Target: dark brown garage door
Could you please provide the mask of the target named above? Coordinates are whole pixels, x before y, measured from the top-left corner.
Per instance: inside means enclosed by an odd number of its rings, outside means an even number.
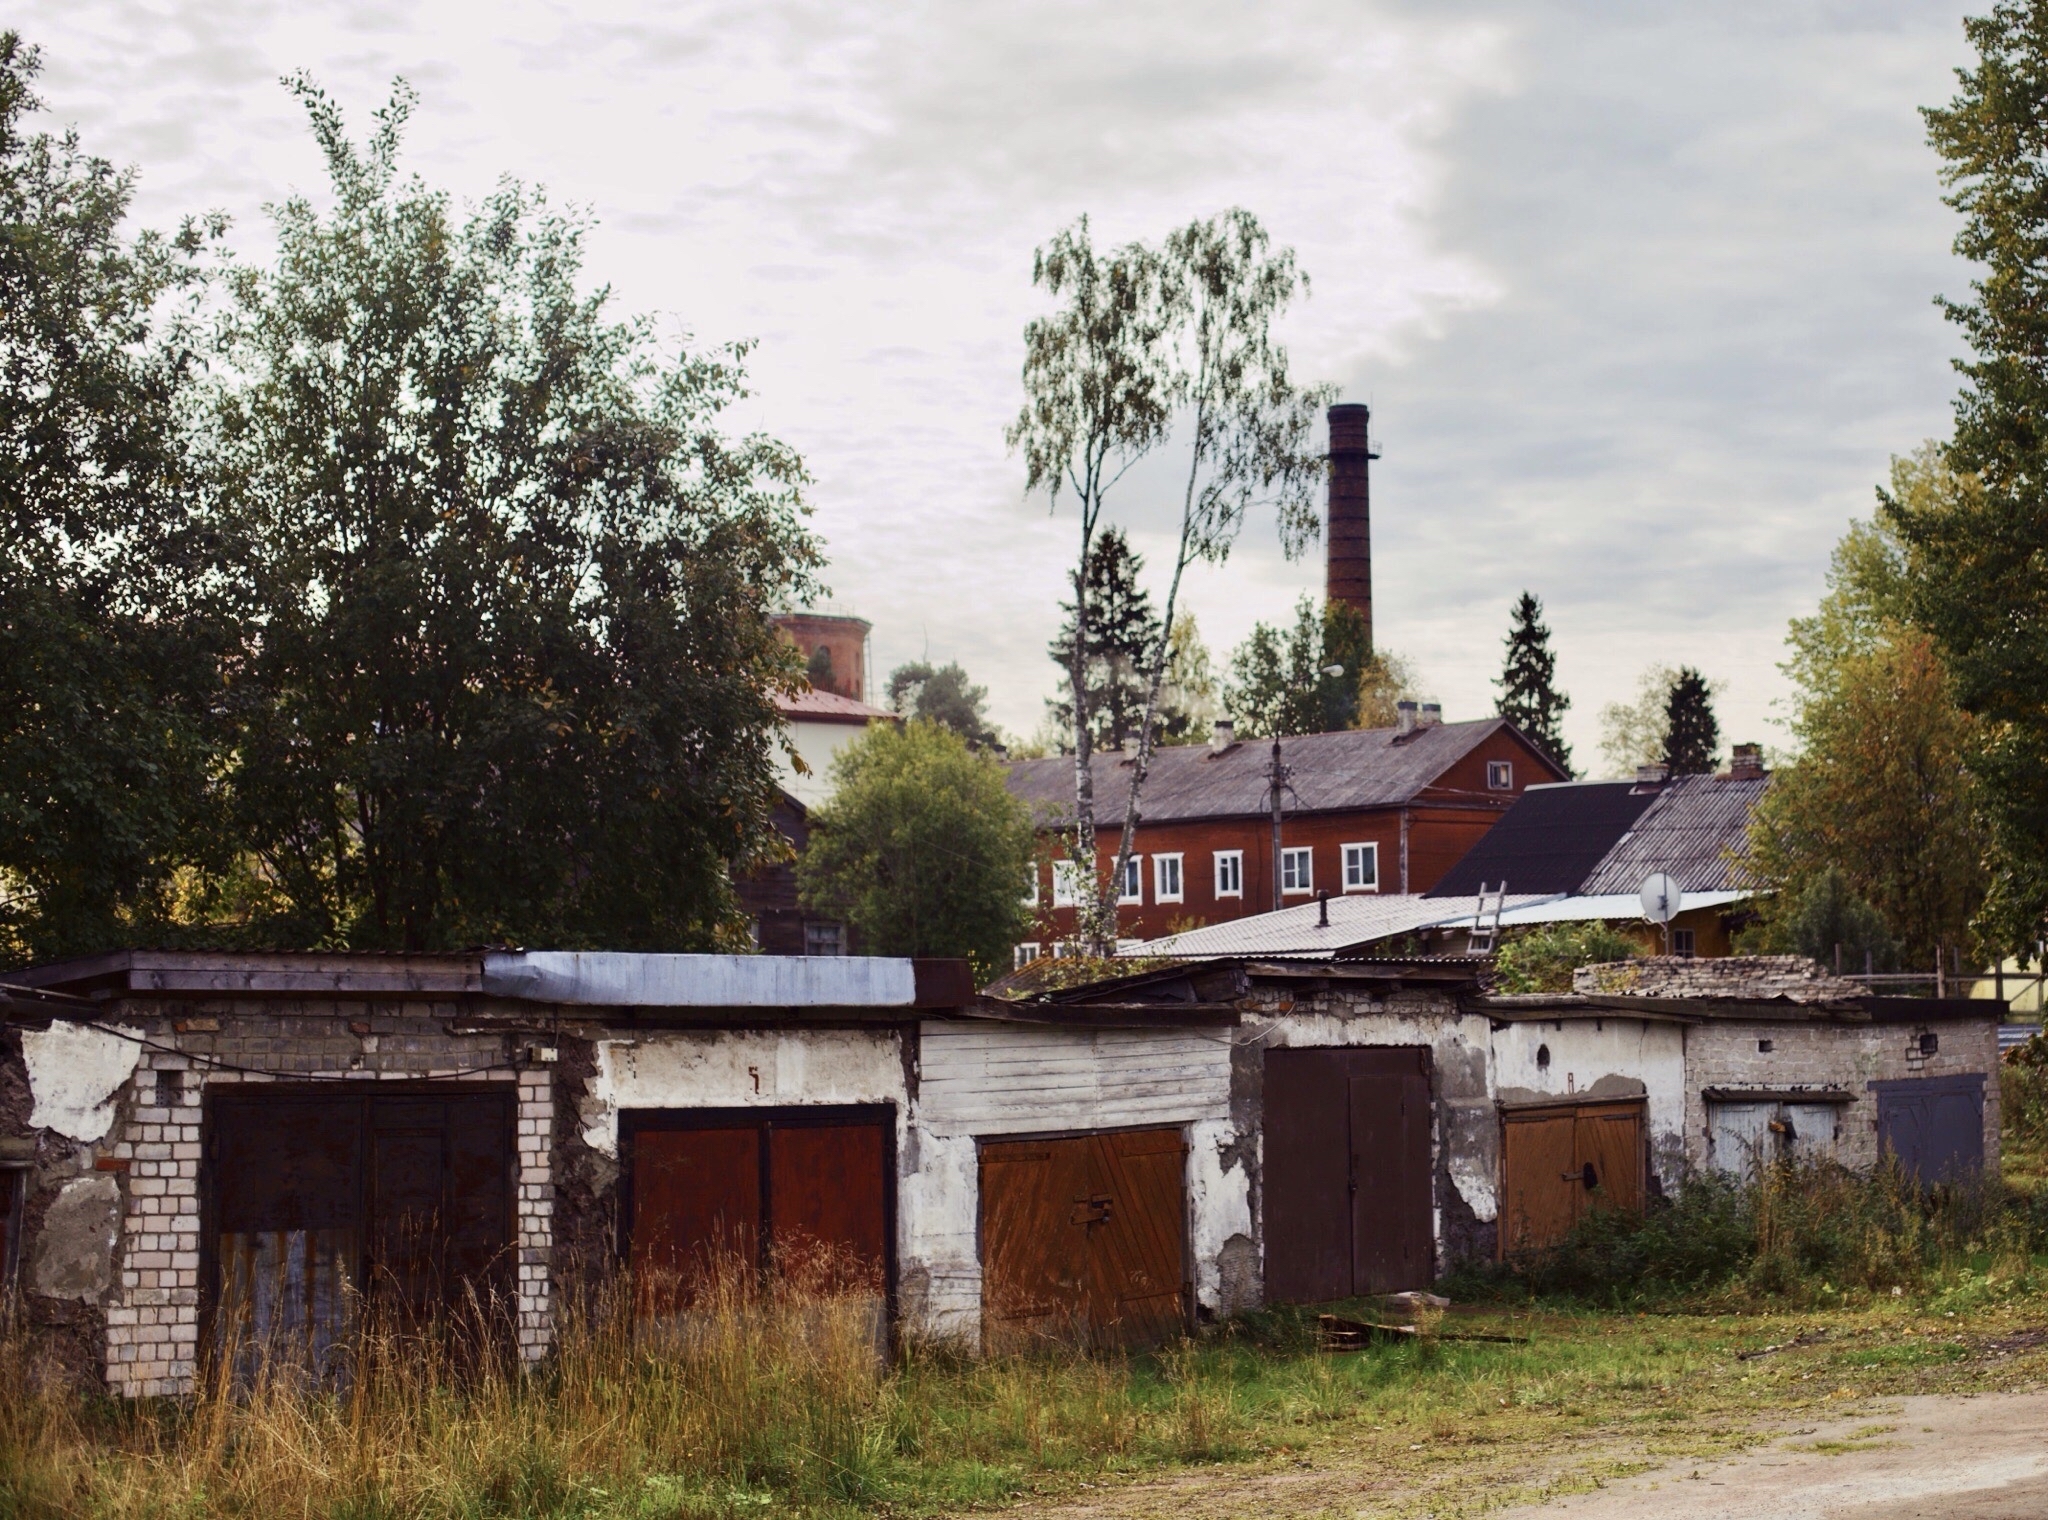
[[[1267,1297],[1274,1302],[1312,1302],[1426,1286],[1433,1278],[1430,1102],[1427,1050],[1405,1047],[1380,1049],[1321,1048],[1267,1051],[1264,1080],[1264,1225]]]
[[[472,1287],[485,1297],[509,1294],[512,1282],[514,1093],[417,1088],[338,1092],[325,1083],[318,1089],[270,1087],[208,1097],[206,1156],[210,1300],[259,1335],[301,1339],[319,1354],[341,1334],[349,1289],[363,1289],[406,1315],[430,1314],[460,1302]]]
[[[1617,1101],[1550,1104],[1506,1111],[1503,1116],[1502,1190],[1498,1235],[1500,1254],[1549,1245],[1563,1238],[1577,1221],[1593,1208],[1608,1207],[1639,1211],[1643,1205],[1647,1159],[1644,1143],[1644,1102],[1639,1099]]]
[[[798,1271],[826,1265],[838,1286],[861,1283],[880,1293],[888,1284],[892,1260],[894,1111],[886,1106],[838,1107],[757,1111],[669,1111],[623,1116],[627,1166],[625,1236],[629,1261],[645,1282],[675,1281],[685,1288],[716,1261],[735,1257],[760,1270],[775,1262]]]
[[[1165,1129],[983,1144],[979,1153],[985,1338],[991,1349],[1009,1349],[1041,1338],[1100,1346],[1153,1344],[1179,1333],[1186,1325],[1185,1145],[1179,1130]]]

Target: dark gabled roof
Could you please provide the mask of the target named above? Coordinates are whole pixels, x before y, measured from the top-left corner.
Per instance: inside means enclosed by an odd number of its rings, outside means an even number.
[[[1734,857],[1744,853],[1751,816],[1769,783],[1769,776],[1740,778],[1721,775],[1678,776],[1663,785],[1653,804],[1615,844],[1579,890],[1586,895],[1637,892],[1653,872],[1670,874],[1683,893],[1746,889],[1750,884]]]
[[[1658,798],[1654,789],[1638,790],[1634,781],[1601,781],[1540,786],[1527,789],[1507,812],[1425,896],[1432,898],[1472,897],[1483,888],[1505,888],[1517,894],[1576,894],[1614,846]]]
[[[1447,770],[1507,724],[1502,718],[1435,724],[1404,733],[1394,728],[1344,731],[1285,738],[1284,759],[1291,773],[1290,814],[1345,811],[1403,805],[1420,799]],[[1269,741],[1246,739],[1217,754],[1204,745],[1164,747],[1154,752],[1142,802],[1143,817],[1150,822],[1254,816],[1268,809]],[[1005,772],[1010,792],[1029,804],[1041,825],[1073,814],[1074,766],[1071,756],[1009,762]],[[1098,819],[1121,818],[1128,793],[1132,753],[1097,753],[1091,761]],[[1499,801],[1498,794],[1471,793],[1474,801]],[[1460,800],[1464,794],[1439,790],[1440,800]],[[1531,746],[1527,750],[1535,763],[1546,763]]]

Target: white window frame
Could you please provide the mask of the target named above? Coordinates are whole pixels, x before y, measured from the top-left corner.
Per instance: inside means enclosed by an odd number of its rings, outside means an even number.
[[[1243,850],[1219,850],[1213,852],[1213,867],[1216,898],[1243,898]],[[1226,866],[1235,883],[1226,887],[1225,880]]]
[[[1036,907],[1040,900],[1040,872],[1038,863],[1034,861],[1028,870],[1028,888],[1021,901],[1025,906]]]
[[[1182,853],[1157,853],[1152,857],[1154,897],[1156,903],[1181,903],[1184,899],[1185,877]]]
[[[1122,880],[1120,881],[1117,901],[1119,905],[1142,905],[1144,900],[1142,863],[1145,857],[1138,853],[1133,853],[1126,861]]]
[[[1041,949],[1040,941],[1018,942],[1013,948],[1013,969],[1022,969],[1040,957]]]
[[[1281,849],[1282,896],[1308,896],[1313,894],[1313,847],[1295,846]],[[1294,877],[1294,884],[1288,885],[1290,868]]]
[[[1377,867],[1377,842],[1354,842],[1341,845],[1341,857],[1343,869],[1343,890],[1347,893],[1379,891],[1379,877]],[[1370,861],[1370,881],[1354,881],[1354,862]]]
[[[1489,760],[1487,764],[1487,785],[1489,790],[1512,791],[1514,786],[1513,775],[1513,762],[1504,760]],[[1500,779],[1496,780],[1497,774]]]
[[[1079,870],[1076,862],[1069,860],[1055,860],[1052,864],[1052,905],[1056,908],[1077,906],[1079,897]]]
[[[1671,930],[1673,955],[1683,957],[1696,957],[1696,931],[1688,927],[1673,927]]]
[[[1052,951],[1052,958],[1056,960],[1072,958],[1080,955],[1081,951],[1079,946],[1069,941],[1058,941],[1053,944]]]

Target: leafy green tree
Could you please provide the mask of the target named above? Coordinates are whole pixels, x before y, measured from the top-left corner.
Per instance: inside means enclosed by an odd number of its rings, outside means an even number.
[[[179,445],[178,411],[192,371],[185,298],[200,289],[197,255],[217,228],[189,224],[174,237],[121,235],[135,181],[82,149],[77,136],[27,132],[40,56],[11,31],[0,33],[0,958],[51,957],[179,936],[193,862],[218,856],[216,674],[224,650],[213,545],[196,517]]]
[[[1923,112],[1949,188],[1947,200],[1965,219],[1954,248],[1980,268],[1969,300],[1942,303],[1969,343],[1947,462],[1967,486],[1916,502],[1893,496],[1883,508],[1911,551],[1913,618],[1933,637],[1959,706],[1977,720],[1968,761],[1981,787],[1993,875],[1977,927],[1993,950],[2030,951],[2048,914],[2048,705],[2048,583],[2041,571],[2048,540],[2048,210],[2041,143],[2048,138],[2048,2],[2003,0],[1963,24],[1977,61],[1959,72],[1960,90],[1947,106]]]
[[[1079,611],[1084,604],[1091,609],[1085,648],[1078,663],[1084,672],[1087,719],[1093,745],[1121,751],[1136,736],[1144,717],[1150,687],[1144,669],[1159,636],[1159,618],[1139,579],[1144,559],[1131,550],[1123,532],[1113,526],[1103,531],[1090,557],[1085,585],[1073,601],[1060,603],[1067,617],[1048,653],[1066,670],[1075,667],[1075,643]],[[1055,717],[1071,730],[1075,711],[1071,696],[1050,703]]]
[[[1260,621],[1233,654],[1224,698],[1242,737],[1266,737],[1392,725],[1397,701],[1413,699],[1414,681],[1405,661],[1398,656],[1371,652],[1362,618],[1345,603],[1319,605],[1305,595],[1297,603],[1294,625],[1283,630]]]
[[[1830,866],[1813,877],[1766,922],[1764,933],[1757,938],[1758,948],[1766,952],[1800,954],[1831,967],[1838,961],[1844,973],[1891,972],[1899,961],[1899,949],[1879,909],[1856,894],[1845,872]]]
[[[1173,744],[1197,743],[1207,741],[1214,720],[1221,713],[1219,688],[1209,650],[1200,633],[1194,613],[1184,610],[1177,614],[1170,634],[1167,673],[1158,698],[1159,742]]]
[[[1672,683],[1666,702],[1665,742],[1663,759],[1672,776],[1711,773],[1718,762],[1719,726],[1712,707],[1712,686],[1698,671],[1690,667],[1681,667]]]
[[[800,896],[808,908],[852,925],[871,954],[967,957],[984,983],[1008,969],[1012,947],[1031,921],[1021,892],[1033,859],[1034,831],[1028,809],[1007,790],[1001,766],[989,755],[972,751],[961,737],[937,722],[874,725],[834,761],[835,790],[830,800],[812,812],[809,845],[798,866]]]
[[[1495,990],[1504,993],[1571,992],[1574,971],[1581,966],[1611,963],[1641,955],[1641,944],[1603,921],[1559,922],[1525,930],[1504,940],[1495,957]]]
[[[1814,614],[1792,622],[1784,670],[1796,685],[1791,726],[1801,746],[1794,762],[1779,769],[1757,812],[1750,839],[1749,870],[1766,889],[1766,945],[1814,953],[1789,925],[1825,880],[1839,876],[1842,891],[1873,906],[1887,929],[1882,942],[1867,935],[1854,940],[1851,963],[1860,968],[1864,948],[1876,950],[1881,969],[1896,951],[1911,965],[1926,965],[1942,946],[1961,943],[1986,888],[1980,792],[1966,765],[1978,721],[1958,709],[1948,675],[1932,639],[1908,621],[1913,584],[1908,549],[1885,517],[1853,525],[1834,552],[1826,593]],[[1892,464],[1891,498],[1917,501],[1963,489],[1931,446]],[[1839,933],[1817,941],[1830,955]]]
[[[1076,818],[1071,857],[1096,884],[1080,911],[1080,941],[1097,954],[1108,953],[1116,935],[1115,886],[1132,851],[1158,720],[1184,571],[1195,562],[1223,563],[1252,505],[1273,505],[1287,553],[1298,552],[1316,532],[1315,502],[1324,464],[1313,444],[1315,425],[1332,391],[1297,386],[1272,326],[1307,286],[1290,249],[1275,250],[1255,215],[1237,208],[1174,231],[1158,251],[1133,243],[1105,260],[1094,255],[1085,217],[1039,252],[1033,278],[1065,305],[1026,327],[1025,407],[1008,435],[1027,457],[1027,490],[1073,490],[1081,517],[1070,683],[1075,718]],[[1086,570],[1106,493],[1131,463],[1168,441],[1177,414],[1189,463],[1172,572],[1154,643],[1143,668],[1147,689],[1116,860],[1108,873],[1097,872],[1089,706],[1083,653],[1089,646]]]
[[[937,668],[925,661],[912,661],[892,671],[887,684],[887,698],[891,709],[909,719],[935,722],[953,731],[976,749],[987,747],[996,741],[985,711],[987,688],[972,683],[963,668],[955,662]]]
[[[1600,715],[1602,732],[1601,749],[1610,777],[1631,778],[1638,766],[1662,763],[1665,757],[1670,693],[1679,673],[1672,667],[1653,663],[1640,674],[1634,699],[1603,705]]]
[[[1550,631],[1542,622],[1542,604],[1533,594],[1525,590],[1512,609],[1503,673],[1496,683],[1502,690],[1496,709],[1569,775],[1571,771],[1570,749],[1561,732],[1562,716],[1571,706],[1569,697],[1557,690],[1555,683],[1556,656],[1550,647]]]
[[[269,268],[232,268],[204,439],[215,510],[244,550],[246,641],[227,683],[236,736],[229,782],[239,826],[267,887],[262,931],[277,943],[419,949],[504,941],[677,950],[731,942],[740,922],[729,873],[774,848],[776,693],[796,686],[801,668],[768,613],[809,593],[818,551],[802,526],[799,459],[772,438],[722,436],[718,414],[743,393],[743,347],[660,358],[648,323],[607,319],[604,293],[579,290],[584,227],[511,180],[466,216],[396,165],[413,94],[402,84],[360,149],[324,93],[296,80],[331,180],[331,210],[297,196],[273,208],[278,250]]]

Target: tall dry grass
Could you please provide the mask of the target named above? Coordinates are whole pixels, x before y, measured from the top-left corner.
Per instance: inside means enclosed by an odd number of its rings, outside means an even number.
[[[80,1395],[39,1367],[21,1336],[0,1340],[0,1518],[146,1520],[209,1516],[319,1516],[345,1520],[540,1516],[687,1519],[770,1513],[851,1514],[932,1486],[923,1468],[943,1464],[959,1499],[979,1498],[976,1475],[1221,1456],[1237,1450],[1229,1383],[1200,1373],[1188,1348],[1137,1361],[1055,1350],[983,1361],[937,1347],[887,1353],[877,1295],[837,1274],[801,1269],[768,1277],[728,1265],[692,1284],[684,1309],[653,1315],[634,1308],[685,1297],[612,1282],[560,1305],[555,1353],[538,1369],[520,1363],[497,1307],[477,1302],[444,1321],[411,1326],[364,1304],[342,1354],[313,1369],[291,1346],[235,1347],[215,1358],[192,1399],[139,1405]],[[988,1498],[1014,1486],[989,1478]]]

